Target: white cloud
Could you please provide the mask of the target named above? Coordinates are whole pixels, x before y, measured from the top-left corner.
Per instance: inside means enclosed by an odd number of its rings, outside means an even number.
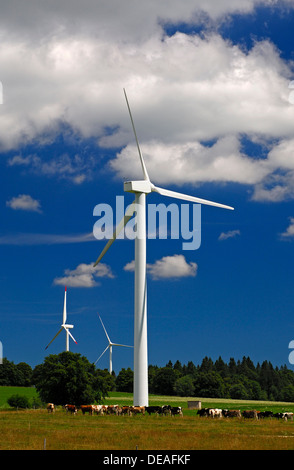
[[[264,0],[219,1],[189,0],[184,4],[174,0],[159,2],[152,0],[133,9],[133,1],[110,0],[107,4],[88,0],[83,5],[73,0],[70,10],[66,1],[40,3],[35,0],[29,0],[25,6],[18,0],[12,0],[2,5],[0,22],[3,26],[0,55],[1,71],[5,94],[0,116],[0,146],[2,150],[14,149],[37,138],[41,144],[51,142],[60,130],[60,123],[65,123],[80,137],[94,137],[100,146],[123,148],[112,162],[110,168],[120,177],[141,176],[140,168],[122,89],[127,90],[139,138],[149,171],[155,182],[172,183],[234,182],[253,186],[255,200],[281,200],[294,195],[290,188],[292,182],[291,157],[282,146],[282,142],[292,142],[294,107],[289,101],[288,83],[292,77],[291,65],[281,58],[278,50],[268,40],[257,42],[249,52],[214,33],[199,36],[178,33],[171,37],[165,36],[161,24],[172,22],[196,23],[208,17],[214,21],[234,12],[242,13],[253,11],[256,5],[269,3]],[[90,178],[96,162],[80,155],[53,157],[45,161],[41,153],[27,157],[16,156],[8,162],[39,174],[69,179],[78,184]],[[249,139],[262,140],[269,151],[267,158],[254,159],[245,154],[240,147],[240,135],[246,135]],[[274,183],[276,172],[282,167],[284,172],[283,179]],[[274,138],[277,142],[275,155],[270,146]]]
[[[88,288],[96,286],[100,284],[96,281],[96,278],[106,277],[109,278],[113,278],[114,276],[109,266],[105,264],[101,263],[94,267],[92,263],[88,264],[82,263],[72,270],[68,269],[64,271],[65,276],[58,278],[54,278],[54,285],[66,285],[72,287],[83,287]]]
[[[152,180],[162,184],[174,183],[179,185],[187,183],[218,182],[235,182],[247,184],[254,184],[262,180],[270,171],[264,161],[260,160],[254,160],[241,153],[239,139],[235,136],[226,136],[218,140],[214,145],[210,146],[203,145],[198,142],[187,142],[183,144],[166,144],[155,142],[143,145],[142,148],[148,171]],[[115,160],[112,160],[110,164],[113,169],[122,176],[128,167],[128,178],[136,178],[142,176],[138,160],[137,148],[133,146],[128,146],[120,152]]]
[[[188,263],[183,255],[173,255],[164,257],[153,264],[147,264],[147,272],[151,276],[153,280],[166,279],[177,279],[183,277],[195,277],[197,273],[197,264],[193,262]],[[134,271],[135,267],[135,262],[133,261],[124,266],[124,270],[129,271]]]
[[[294,138],[289,138],[287,139],[282,139],[280,142],[273,146],[268,155],[267,161],[264,163],[269,170],[268,174],[255,186],[252,198],[253,200],[262,201],[279,202],[285,200],[294,199],[294,161],[293,157],[294,151]]]
[[[280,235],[281,239],[288,240],[294,239],[294,217],[289,217],[290,223],[285,232],[281,233]]]
[[[95,164],[94,159],[88,156],[84,158],[77,154],[71,157],[67,154],[62,154],[57,157],[51,156],[49,160],[44,161],[38,156],[34,154],[23,157],[19,155],[9,158],[7,163],[9,167],[16,166],[23,167],[27,171],[40,175],[44,175],[50,177],[54,177],[71,180],[74,184],[80,184],[91,177],[92,170]]]
[[[240,230],[235,229],[237,230],[232,230],[227,232],[223,232],[219,235],[218,240],[225,240],[229,238],[234,238],[238,235],[240,235]]]
[[[133,272],[135,269],[135,262],[134,260],[130,262],[125,265],[123,269],[126,271]]]
[[[93,241],[98,241],[94,238],[93,233],[79,234],[53,234],[31,233],[12,233],[14,234],[0,235],[0,245],[14,245],[18,246],[25,245],[49,245],[60,244],[83,243]]]
[[[15,210],[21,210],[28,211],[37,212],[41,213],[41,206],[39,201],[34,199],[29,195],[23,194],[20,195],[16,197],[14,197],[6,202],[6,206],[11,208]]]
[[[193,24],[201,22],[204,14],[205,20],[218,20],[229,14],[236,13],[242,14],[252,12],[257,5],[269,3],[269,0],[212,0],[186,0],[184,4],[176,0],[151,0],[137,4],[130,0],[109,0],[105,2],[97,2],[97,0],[84,0],[83,3],[73,0],[69,4],[68,0],[50,0],[50,2],[42,2],[35,0],[11,0],[7,2],[2,2],[0,22],[2,29],[12,36],[20,34],[24,37],[34,40],[52,35],[73,35],[77,32],[81,34],[95,34],[97,37],[137,43],[141,40],[149,37],[159,30],[161,23],[179,23],[184,22]]]

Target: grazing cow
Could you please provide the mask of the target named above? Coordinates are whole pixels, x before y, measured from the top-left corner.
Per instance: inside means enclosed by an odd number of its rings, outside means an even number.
[[[161,414],[168,415],[166,414],[171,415],[171,406],[169,405],[163,405],[161,408]]]
[[[261,411],[263,412],[258,412],[258,419],[261,419],[269,417],[273,417],[274,415],[272,411]]]
[[[107,408],[107,414],[118,414],[117,412],[118,408],[118,405],[108,405]]]
[[[222,411],[222,415],[225,417],[234,417],[241,418],[241,414],[240,410],[235,410],[223,409]]]
[[[151,415],[153,413],[158,414],[156,415],[161,414],[162,410],[162,407],[160,406],[148,406],[146,407],[145,408],[145,412],[146,410],[149,415]]]
[[[83,415],[87,412],[91,415],[93,415],[94,410],[94,406],[92,405],[80,405],[80,408],[83,414]]]
[[[210,410],[209,408],[209,416],[211,416],[213,418],[218,417],[222,417],[222,410],[220,409],[214,408],[216,409],[211,408]]]
[[[279,412],[278,412],[274,414],[273,413],[273,417],[278,418],[279,419],[283,417],[283,413]]]
[[[208,417],[209,415],[209,410],[211,409],[207,408],[203,408],[199,410],[198,409],[197,414],[202,417],[204,416]]]
[[[286,422],[288,419],[293,420],[293,413],[291,412],[286,412],[282,413],[283,416],[282,417]]]
[[[171,407],[171,416],[173,416],[178,415],[183,416],[182,407],[178,406],[180,407]]]
[[[200,416],[213,417],[211,418],[218,417],[222,417],[222,411],[221,409],[211,408],[204,408],[200,410],[198,410],[197,414],[199,414]]]
[[[121,414],[123,415],[128,414],[126,415],[130,415],[130,408],[132,407],[128,406],[122,406],[121,410]]]
[[[67,404],[65,406],[66,412],[70,412],[72,414],[76,414],[77,412],[77,407],[75,405]]]
[[[103,409],[103,405],[92,405],[93,407],[94,414],[95,413],[98,415],[102,415],[104,414]]]
[[[145,414],[145,406],[134,406],[130,407],[130,413],[135,415],[140,414],[146,415]]]
[[[245,410],[242,412],[242,416],[245,418],[251,418],[256,419],[258,418],[258,414],[256,410]]]
[[[54,413],[55,411],[55,407],[53,403],[48,403],[47,405],[47,409],[48,413]]]

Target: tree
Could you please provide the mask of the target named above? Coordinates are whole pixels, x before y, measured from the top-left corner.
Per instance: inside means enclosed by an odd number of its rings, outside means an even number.
[[[34,383],[42,401],[57,404],[64,404],[68,403],[78,405],[99,402],[107,395],[107,386],[93,364],[88,361],[87,358],[77,353],[68,352],[64,352],[57,355],[50,355],[44,359],[44,363],[38,366],[34,369],[33,378]]]
[[[128,392],[132,392],[133,390],[133,372],[129,367],[128,369],[122,368],[118,375],[116,379],[116,387],[117,391]]]
[[[281,392],[281,397],[283,401],[289,402],[293,402],[294,400],[294,386],[292,385],[288,385],[282,389]]]
[[[230,389],[230,397],[236,399],[247,399],[248,397],[248,395],[245,386],[241,383],[240,383],[233,385]]]
[[[174,395],[174,385],[176,381],[179,377],[179,372],[168,366],[166,367],[160,368],[153,378],[152,389],[154,393],[162,395]]]
[[[17,385],[16,374],[16,367],[14,363],[8,360],[4,356],[2,363],[0,367],[0,385],[3,386],[7,386],[11,385],[13,386]]]
[[[220,375],[212,370],[208,372],[198,372],[194,380],[195,392],[195,396],[204,397],[210,397],[219,398],[225,396],[225,389],[224,382]]]
[[[33,373],[31,366],[24,362],[20,362],[15,366],[16,374],[17,385],[20,386],[30,386],[31,384],[32,373]]]
[[[186,376],[181,377],[176,380],[173,389],[174,387],[175,394],[182,397],[193,396],[195,388],[193,383],[193,379],[190,375],[186,375]]]

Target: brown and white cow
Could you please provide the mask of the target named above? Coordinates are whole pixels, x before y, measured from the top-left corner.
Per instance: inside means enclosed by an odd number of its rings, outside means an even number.
[[[66,404],[64,408],[66,409],[66,412],[70,412],[72,414],[76,414],[77,412],[77,407],[74,405],[70,404]]]
[[[242,412],[242,416],[245,418],[249,418],[258,419],[258,414],[256,410],[245,410]]]
[[[80,408],[83,414],[83,415],[87,412],[91,415],[93,415],[94,410],[94,406],[92,405],[80,405]]]
[[[141,414],[145,415],[145,406],[133,406],[131,407],[130,408],[130,412],[133,416],[134,413],[134,415]]]
[[[223,409],[222,412],[223,416],[226,417],[234,417],[241,418],[241,411],[239,410],[235,410]]]
[[[55,411],[55,407],[53,403],[48,403],[47,405],[47,409],[48,413],[54,413]]]

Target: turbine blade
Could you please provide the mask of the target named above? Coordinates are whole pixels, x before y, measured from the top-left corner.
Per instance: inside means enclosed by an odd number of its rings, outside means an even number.
[[[231,210],[234,210],[234,208],[230,206],[207,200],[192,196],[187,195],[169,190],[157,187],[153,185],[152,190],[153,191],[165,196],[183,200],[185,200],[196,203],[204,204]]]
[[[112,343],[112,346],[119,346],[124,347],[133,348],[133,346],[121,344],[116,343]]]
[[[110,344],[111,344],[111,341],[108,335],[105,327],[99,314],[98,315],[104,330],[107,338]]]
[[[63,324],[67,323],[66,322],[67,315],[66,308],[66,301],[67,289],[65,285],[64,301],[63,314]]]
[[[145,164],[140,148],[133,120],[130,108],[127,96],[125,89],[124,88],[124,93],[128,109],[135,137],[137,145],[139,155],[141,163],[144,179],[150,181],[149,177]]]
[[[107,350],[110,346],[109,344],[102,353],[95,362],[95,365]]]
[[[133,203],[129,206],[128,207],[125,214],[123,218],[116,228],[111,239],[110,238],[101,253],[94,264],[94,267],[100,262],[104,255],[108,250],[117,237],[124,227],[126,225],[133,215],[136,209],[135,201],[133,201]]]
[[[77,344],[77,342],[73,336],[67,328],[65,328],[66,331],[75,343]]]
[[[49,343],[46,347],[45,350],[49,347],[49,346],[61,332],[63,329],[63,327],[61,327],[59,331],[57,333]]]

